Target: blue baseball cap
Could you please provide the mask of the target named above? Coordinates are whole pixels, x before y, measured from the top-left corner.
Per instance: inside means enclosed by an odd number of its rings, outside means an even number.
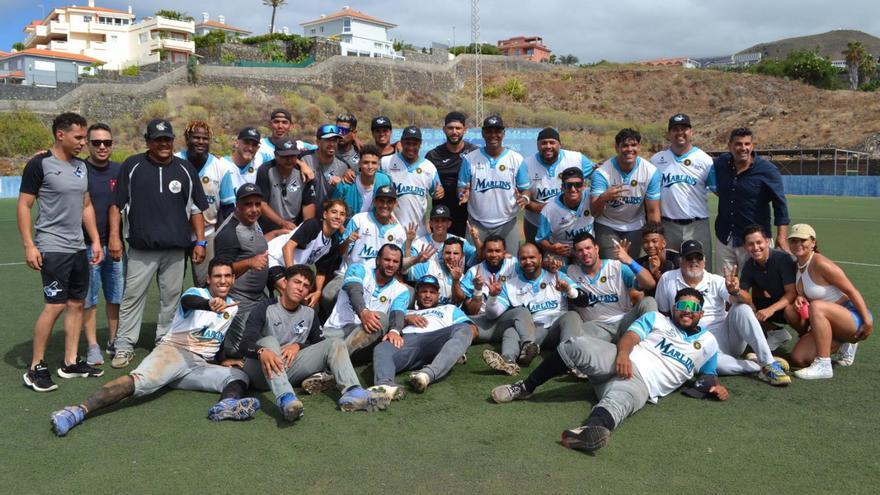
[[[439,280],[435,277],[431,275],[424,275],[418,279],[416,285],[416,289],[422,285],[432,285],[439,289],[440,285]]]
[[[326,124],[319,127],[316,133],[317,139],[326,139],[338,137],[342,137],[337,126],[332,124]]]

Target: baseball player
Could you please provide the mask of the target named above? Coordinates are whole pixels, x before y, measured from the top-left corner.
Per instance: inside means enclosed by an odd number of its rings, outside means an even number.
[[[404,226],[417,225],[417,235],[422,235],[426,233],[424,218],[428,207],[428,195],[437,200],[444,198],[444,189],[440,183],[436,168],[430,161],[419,157],[422,135],[420,129],[414,126],[410,126],[403,129],[401,140],[401,152],[383,159],[381,163],[381,170],[390,177],[396,189],[397,195],[397,205],[395,209],[395,214],[399,222]]]
[[[563,193],[552,199],[544,205],[539,216],[539,224],[536,241],[544,253],[552,254],[567,259],[572,255],[572,249],[573,239],[582,232],[592,233],[594,219],[590,211],[589,192],[585,190],[585,182],[582,170],[576,167],[572,167],[564,170],[561,174],[561,185]]]
[[[87,417],[128,397],[142,397],[156,392],[165,387],[188,390],[221,392],[221,400],[208,410],[208,418],[214,421],[229,419],[242,420],[250,418],[260,407],[259,399],[241,396],[248,388],[248,375],[238,368],[222,366],[211,363],[221,346],[226,333],[237,311],[237,303],[228,296],[235,278],[231,262],[215,258],[209,265],[208,288],[188,288],[179,300],[169,332],[165,334],[154,350],[129,374],[109,382],[79,405],[66,407],[51,414],[51,424],[56,435],[63,436]]]
[[[235,205],[235,193],[239,187],[246,183],[255,183],[257,176],[257,171],[260,165],[256,157],[260,144],[261,136],[259,131],[256,127],[247,126],[240,130],[232,153],[223,158],[233,164],[232,170],[221,179],[220,188],[220,211],[224,218],[230,214]]]
[[[657,403],[660,398],[670,394],[697,375],[695,386],[684,390],[687,395],[700,398],[713,397],[723,401],[729,399],[729,392],[717,380],[718,345],[712,333],[698,325],[702,316],[702,294],[694,288],[684,288],[677,293],[671,319],[656,312],[648,313],[634,322],[616,345],[611,343],[585,336],[565,341],[538,366],[525,380],[493,388],[491,395],[493,402],[504,403],[527,398],[542,384],[554,377],[564,375],[571,369],[575,369],[589,377],[599,400],[582,426],[561,432],[564,447],[592,453],[607,445],[612,432],[629,416],[636,413],[648,402]]]
[[[416,282],[425,276],[430,275],[438,281],[439,297],[439,304],[460,304],[465,298],[465,294],[461,286],[461,282],[465,271],[465,262],[463,252],[464,241],[456,237],[449,237],[443,244],[439,256],[432,256],[426,261],[415,265],[408,270],[408,277],[411,282]]]
[[[292,125],[292,120],[290,112],[285,109],[280,108],[272,111],[270,115],[269,126],[271,134],[262,138],[258,152],[255,158],[257,167],[275,158],[275,152],[277,144],[289,138]],[[299,140],[295,140],[296,148],[301,151],[307,151],[316,150],[318,146]]]
[[[437,253],[441,252],[445,241],[450,238],[462,239],[465,267],[471,267],[479,261],[479,254],[482,250],[482,243],[476,229],[466,223],[466,228],[471,234],[474,244],[449,232],[452,225],[451,211],[445,204],[437,204],[431,210],[429,222],[430,232],[418,237],[416,224],[407,226],[407,242],[411,241],[409,252],[411,256],[415,256],[427,246],[432,246]]]

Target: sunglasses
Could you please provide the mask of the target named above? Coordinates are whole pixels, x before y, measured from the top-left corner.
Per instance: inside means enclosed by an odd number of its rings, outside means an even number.
[[[694,301],[684,300],[680,300],[675,302],[675,310],[681,312],[685,312],[696,313],[701,311],[702,307],[700,303]]]
[[[584,182],[580,181],[582,182],[566,182],[562,183],[562,187],[567,190],[570,189],[579,188],[583,187],[584,183]]]
[[[337,126],[337,133],[343,136],[349,134],[350,130],[350,129],[345,127],[341,127]]]
[[[112,139],[108,140],[90,140],[90,143],[92,146],[97,148],[102,146],[102,145],[108,148],[112,147],[113,143]]]
[[[704,260],[704,256],[700,254],[693,254],[685,257],[685,261],[691,262],[698,261],[696,262],[702,261]]]

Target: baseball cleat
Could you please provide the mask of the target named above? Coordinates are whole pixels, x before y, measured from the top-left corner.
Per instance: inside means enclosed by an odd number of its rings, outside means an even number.
[[[457,365],[463,365],[467,363],[468,359],[466,354],[464,354],[458,358],[456,362]]]
[[[23,376],[24,385],[37,392],[46,392],[55,390],[59,387],[53,381],[48,368],[44,362],[40,361],[37,365],[27,371]]]
[[[837,354],[834,360],[834,363],[840,366],[849,366],[853,364],[858,345],[858,343],[842,343],[839,347]]]
[[[602,426],[594,425],[596,426],[582,426],[577,428],[566,430],[562,432],[562,443],[566,448],[593,453],[604,447],[608,444],[611,434],[610,430]]]
[[[379,385],[370,387],[367,390],[372,393],[379,395],[385,398],[389,401],[404,399],[405,393],[403,388],[397,385]]]
[[[494,351],[487,349],[481,354],[483,359],[489,367],[497,371],[500,371],[512,376],[520,373],[520,367],[516,363],[510,362],[504,359],[501,355]]]
[[[304,408],[303,404],[294,393],[289,392],[280,396],[275,402],[284,415],[285,420],[292,422],[301,418],[304,413]]]
[[[118,369],[124,368],[128,366],[134,358],[135,355],[133,351],[123,350],[117,350],[111,362],[111,367]]]
[[[422,371],[418,371],[410,374],[409,381],[414,390],[418,393],[424,393],[428,387],[430,383],[430,378],[428,374]]]
[[[84,361],[77,359],[76,363],[72,365],[64,365],[56,370],[59,376],[66,379],[75,378],[100,377],[104,374],[104,371],[98,368],[89,365]]]
[[[790,366],[787,360],[783,358],[778,356],[774,356],[773,358],[775,362],[779,364],[784,372],[788,373],[790,370]],[[744,359],[750,361],[760,364],[758,360],[757,354],[753,352],[745,353]]]
[[[521,380],[512,384],[499,386],[494,388],[491,393],[492,400],[497,403],[508,403],[517,400],[527,399],[530,395],[524,386],[524,382]]]
[[[58,436],[64,436],[75,426],[83,422],[84,418],[84,412],[82,408],[78,406],[70,406],[54,412],[51,415],[50,419],[54,433]]]
[[[788,386],[791,382],[791,378],[786,373],[783,366],[777,361],[771,363],[762,367],[758,374],[758,378],[769,383],[774,386]]]
[[[308,394],[313,395],[321,393],[336,386],[335,378],[332,374],[322,371],[323,372],[318,372],[306,378],[301,384],[301,386]]]
[[[538,356],[540,351],[540,347],[537,343],[530,341],[523,343],[518,358],[518,364],[524,367],[529,365],[533,360],[534,358]]]
[[[208,418],[212,421],[220,421],[228,419],[235,420],[246,420],[251,418],[260,407],[260,403],[258,399],[253,397],[246,397],[237,399],[233,398],[223,399],[210,408],[208,414]]]
[[[362,411],[373,412],[386,409],[391,400],[385,394],[370,390],[365,390],[361,387],[355,386],[346,391],[338,401],[338,406],[341,411],[345,412]]]

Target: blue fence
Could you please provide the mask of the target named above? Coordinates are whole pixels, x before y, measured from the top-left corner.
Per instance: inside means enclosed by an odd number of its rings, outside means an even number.
[[[784,187],[786,194],[799,195],[855,196],[868,197],[880,197],[880,176],[783,176]]]
[[[18,195],[21,182],[21,176],[2,176],[0,179],[0,198],[16,198]]]

